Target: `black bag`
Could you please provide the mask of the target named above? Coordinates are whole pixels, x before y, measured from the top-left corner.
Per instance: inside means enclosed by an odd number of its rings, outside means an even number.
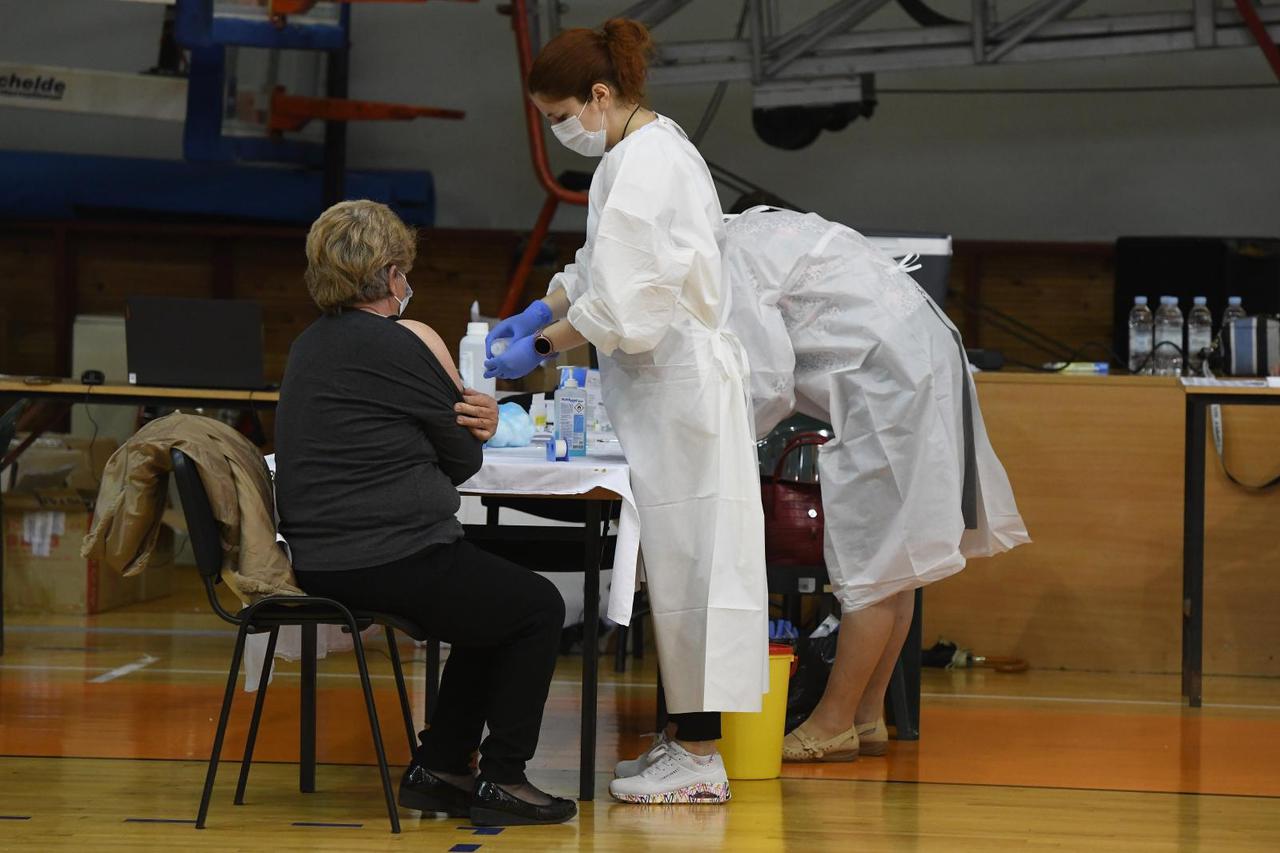
[[[801,638],[796,641],[796,655],[798,664],[789,684],[785,731],[789,733],[805,721],[817,705],[825,690],[836,655],[839,634],[838,628],[829,635],[818,638]]]
[[[1259,316],[1236,319],[1224,328],[1221,342],[1224,372],[1231,376],[1280,376],[1280,319]]]

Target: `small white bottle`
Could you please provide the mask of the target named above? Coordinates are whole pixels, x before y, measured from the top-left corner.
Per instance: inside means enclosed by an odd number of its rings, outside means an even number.
[[[1136,296],[1134,302],[1134,306],[1131,310],[1128,321],[1129,335],[1129,351],[1128,366],[1130,373],[1149,375],[1154,371],[1151,356],[1153,347],[1154,317],[1148,305],[1148,298],[1144,296]]]
[[[556,413],[555,421],[556,437],[567,442],[570,457],[581,457],[587,454],[587,397],[586,390],[578,385],[575,378],[570,374],[561,388],[556,391],[554,396]]]
[[[484,377],[484,363],[486,359],[485,342],[489,329],[486,322],[468,322],[467,333],[460,343],[458,367],[465,388],[475,389],[492,397],[496,392],[496,379]]]
[[[1194,376],[1201,374],[1206,355],[1212,346],[1213,330],[1212,316],[1207,306],[1207,297],[1198,296],[1193,299],[1193,307],[1187,318],[1187,345],[1186,350],[1188,374]]]

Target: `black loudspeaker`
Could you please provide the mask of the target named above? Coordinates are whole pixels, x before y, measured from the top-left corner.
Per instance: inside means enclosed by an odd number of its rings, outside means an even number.
[[[1248,315],[1280,313],[1280,238],[1122,237],[1116,243],[1113,318],[1113,348],[1124,359],[1128,351],[1128,315],[1136,296],[1147,296],[1153,313],[1159,306],[1159,298],[1165,294],[1177,297],[1185,319],[1195,296],[1205,296],[1214,318],[1215,334],[1230,296],[1241,296]]]

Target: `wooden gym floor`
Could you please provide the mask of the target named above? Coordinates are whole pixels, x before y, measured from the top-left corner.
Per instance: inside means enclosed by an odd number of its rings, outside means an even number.
[[[1280,679],[1207,678],[1204,710],[1182,708],[1176,676],[1049,672],[926,672],[921,742],[892,744],[889,756],[842,764],[786,767],[781,781],[733,783],[734,800],[725,807],[634,807],[612,803],[606,792],[612,763],[639,751],[651,726],[654,695],[652,660],[622,676],[602,672],[597,797],[571,825],[476,834],[459,821],[424,820],[402,811],[403,835],[389,834],[352,658],[341,654],[320,663],[318,793],[297,792],[297,666],[284,663],[269,695],[245,806],[233,806],[231,796],[251,702],[239,692],[206,831],[192,829],[234,634],[196,598],[178,596],[93,617],[10,616],[0,684],[0,850],[419,850],[499,852],[567,850],[1090,850],[1280,850]],[[563,659],[554,684],[532,779],[566,796],[576,789],[579,667]],[[385,740],[394,763],[404,764],[407,754],[384,650],[370,649]],[[422,654],[411,664],[420,702]]]

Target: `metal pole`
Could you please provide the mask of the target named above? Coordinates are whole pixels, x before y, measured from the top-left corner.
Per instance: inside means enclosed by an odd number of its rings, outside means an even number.
[[[976,65],[985,63],[987,15],[987,0],[972,0],[972,30],[973,60]]]
[[[1085,0],[1053,0],[1042,5],[1041,11],[1002,40],[999,46],[993,49],[987,56],[987,61],[994,63],[1009,53],[1047,23],[1066,14],[1083,3]]]
[[[345,186],[347,138],[347,124],[342,121],[326,121],[324,133],[323,164],[323,204],[326,208],[345,199]],[[328,52],[325,92],[328,98],[347,98],[349,89],[350,8],[344,4],[340,13],[340,22],[346,34],[346,42],[342,49]]]
[[[763,79],[763,37],[766,26],[764,15],[763,0],[748,0],[750,10],[749,17],[751,57],[751,77],[753,84],[759,84]]]

